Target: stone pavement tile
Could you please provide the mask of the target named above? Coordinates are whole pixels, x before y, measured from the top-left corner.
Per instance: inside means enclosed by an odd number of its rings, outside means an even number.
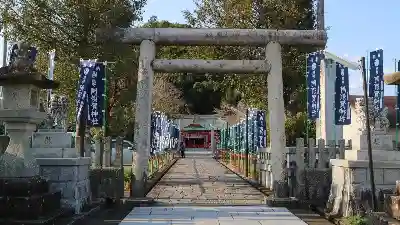
[[[297,220],[293,219],[294,220],[265,220],[259,221],[260,225],[306,225],[308,224],[298,219]]]
[[[204,157],[180,159],[171,169],[148,195],[149,197],[158,198],[165,202],[165,199],[170,198],[174,199],[174,202],[184,203],[188,201],[178,201],[175,199],[190,199],[197,203],[196,200],[206,200],[203,202],[197,202],[200,204],[248,204],[263,203],[264,197],[259,191],[253,188],[243,180],[209,157],[203,156]],[[232,199],[236,201],[231,202]]]
[[[230,221],[219,220],[219,225],[261,225],[259,221],[254,220],[252,221],[242,221],[238,220]],[[282,225],[287,225],[285,224],[279,224]]]
[[[168,220],[152,220],[134,219],[128,219],[126,218],[120,222],[120,225],[148,225],[152,224],[157,225],[171,225],[172,222]]]

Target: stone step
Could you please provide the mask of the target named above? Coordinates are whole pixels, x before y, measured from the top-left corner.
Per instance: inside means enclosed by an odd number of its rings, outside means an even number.
[[[3,217],[9,218],[25,220],[34,220],[39,218],[47,214],[55,211],[60,209],[61,192],[56,192],[52,193],[48,193],[37,195],[33,195],[28,197],[24,196],[23,197],[7,196],[8,197],[3,196],[2,199],[3,199],[2,204],[0,208],[5,208]]]
[[[59,210],[54,210],[43,215],[35,219],[0,219],[0,224],[15,225],[45,225],[64,224],[62,223],[58,223],[58,221],[62,218],[66,218],[70,217],[74,214],[71,210],[65,209],[57,209]]]
[[[290,209],[302,208],[300,206],[300,202],[295,198],[281,198],[270,196],[266,198],[266,205],[272,207],[284,207]]]
[[[39,177],[23,178],[1,178],[0,181],[0,196],[17,196],[21,197],[24,196],[29,196],[39,194],[47,193],[49,190],[49,186],[47,181],[46,180]]]

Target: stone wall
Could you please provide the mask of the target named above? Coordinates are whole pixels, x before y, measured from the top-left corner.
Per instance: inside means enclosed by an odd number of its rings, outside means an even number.
[[[309,201],[311,203],[315,205],[321,206],[325,206],[325,205],[328,200],[330,191],[332,176],[331,169],[327,168],[323,169],[305,168],[300,174],[300,179],[304,179],[301,185],[297,185],[297,189],[295,197],[301,200]]]
[[[49,181],[51,191],[60,190],[62,195],[61,204],[63,208],[72,208],[77,215],[82,211],[83,207],[91,201],[90,185],[89,174],[90,158],[37,158],[37,162],[40,168],[40,175]]]
[[[124,197],[124,177],[123,170],[120,168],[106,167],[108,168],[92,168],[90,171],[90,186],[93,199],[102,198],[111,198],[117,200]]]
[[[369,209],[371,204],[371,191],[368,165],[368,161],[362,160],[357,161],[341,160],[332,160],[332,185],[328,203],[326,209],[331,215],[340,216],[348,216],[357,214],[361,211]],[[396,186],[396,181],[400,176],[400,163],[394,161],[392,162],[383,162],[376,161],[374,164],[374,177],[376,188],[376,195],[380,203],[379,208],[383,209],[384,195],[386,194],[393,193]]]

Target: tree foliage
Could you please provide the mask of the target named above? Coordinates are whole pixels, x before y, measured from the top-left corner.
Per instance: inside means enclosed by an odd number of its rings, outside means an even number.
[[[189,24],[194,27],[208,27],[213,28],[217,27],[234,28],[285,29],[314,29],[315,22],[314,5],[314,0],[289,0],[285,1],[277,0],[195,0],[196,7],[192,12],[186,11],[185,16]],[[288,141],[293,140],[292,136],[296,133],[297,137],[301,137],[297,133],[301,128],[300,124],[305,124],[306,116],[306,100],[305,57],[306,53],[316,50],[310,46],[293,46],[287,45],[282,47],[282,52],[284,91],[284,99],[286,111],[287,131]],[[266,76],[254,75],[240,76],[232,74],[226,74],[223,78],[217,77],[216,82],[221,90],[223,88],[225,95],[224,101],[229,103],[229,97],[238,98],[231,93],[239,92],[242,100],[246,105],[263,109],[267,109],[267,83]],[[218,47],[216,52],[218,58],[231,59],[265,59],[265,48],[245,47]]]
[[[7,36],[12,40],[26,40],[39,47],[38,67],[43,73],[47,71],[47,52],[55,48],[57,57],[55,73],[55,79],[61,82],[61,87],[57,92],[67,95],[70,100],[69,122],[75,124],[75,101],[79,59],[97,59],[110,62],[107,66],[108,86],[108,118],[111,134],[122,134],[130,137],[133,129],[137,78],[137,64],[138,52],[136,47],[120,43],[109,42],[101,44],[95,43],[95,29],[105,27],[129,27],[141,20],[141,12],[147,0],[106,0],[102,1],[50,0],[0,0],[0,13],[7,27]],[[267,109],[267,76],[250,74],[240,76],[235,74],[216,75],[204,73],[198,74],[175,74],[157,76],[154,81],[153,108],[171,113],[212,114],[222,108],[256,107],[262,109]],[[158,21],[155,16],[142,26],[146,27],[178,27],[182,28],[197,27],[249,28],[272,29],[313,29],[315,22],[313,6],[315,0],[195,0],[196,6],[192,12],[184,12],[188,24],[173,23],[166,21]],[[306,103],[305,54],[316,50],[309,46],[293,46],[287,45],[282,47],[284,90],[284,98],[286,110],[288,143],[293,141],[295,137],[304,136],[306,115],[305,110]],[[234,47],[218,46],[214,47],[174,46],[157,46],[157,58],[175,59],[179,58],[200,59],[265,59],[265,48],[251,47]]]
[[[177,88],[182,92],[184,101],[186,105],[185,112],[192,114],[210,114],[214,113],[214,109],[220,107],[221,98],[224,94],[224,90],[220,89],[216,80],[215,76],[202,73],[203,74],[176,73],[174,74],[165,74],[167,80],[169,80]],[[215,49],[202,47],[186,46],[162,46],[157,48],[157,58],[174,59],[184,58],[193,59],[213,59],[219,56],[215,54]],[[167,21],[159,21],[155,15],[143,26],[146,27],[152,27],[165,28],[169,27],[180,28],[190,28],[191,26],[187,24],[172,23]]]
[[[152,106],[153,110],[157,111],[161,111],[171,116],[178,114],[182,114],[186,113],[185,106],[185,102],[183,99],[183,95],[182,91],[175,87],[176,86],[167,79],[165,74],[155,77],[153,84],[152,102]]]
[[[130,123],[134,115],[132,111],[136,92],[136,85],[137,49],[124,44],[112,43],[98,44],[95,40],[95,29],[105,27],[128,27],[141,20],[141,12],[146,0],[113,0],[97,1],[89,0],[85,1],[67,0],[2,0],[0,6],[0,13],[7,27],[7,39],[28,41],[37,47],[41,53],[38,62],[43,73],[47,73],[47,58],[46,53],[52,49],[56,50],[55,80],[61,82],[61,87],[56,91],[68,96],[70,101],[69,121],[73,128],[75,121],[75,101],[78,76],[79,59],[97,59],[102,62],[106,61],[110,62],[107,67],[109,104],[107,117],[111,125],[110,129],[111,133],[117,134],[121,129],[133,127]]]

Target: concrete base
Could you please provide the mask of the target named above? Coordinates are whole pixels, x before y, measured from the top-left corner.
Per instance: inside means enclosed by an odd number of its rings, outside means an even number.
[[[91,202],[90,184],[89,180],[90,158],[36,158],[37,162],[40,167],[40,175],[49,181],[51,191],[61,190],[62,196],[61,203],[63,208],[70,208],[74,210],[76,214],[80,213],[85,205]]]
[[[75,158],[79,157],[79,155],[76,149],[77,148],[31,148],[30,150],[32,155],[36,158]]]
[[[400,151],[377,150],[376,150],[372,150],[372,157],[374,161],[399,161],[400,163]],[[345,153],[345,159],[350,160],[367,160],[369,159],[367,150],[346,150]]]
[[[363,207],[369,204],[371,191],[368,160],[353,160],[331,159],[332,171],[332,182],[329,199],[325,210],[332,215],[337,216],[349,216],[354,214]],[[376,187],[376,194],[378,197],[380,192],[385,193],[389,193],[394,191],[396,185],[396,181],[400,176],[400,161],[374,161],[374,175]]]

